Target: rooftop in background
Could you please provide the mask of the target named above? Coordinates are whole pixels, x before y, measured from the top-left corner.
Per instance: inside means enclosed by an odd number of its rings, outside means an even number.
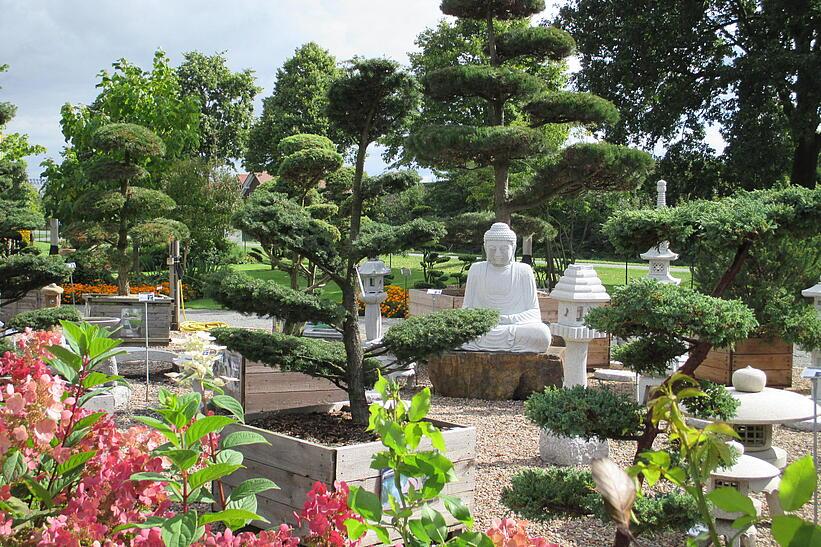
[[[266,172],[261,172],[257,173],[243,173],[237,174],[237,178],[242,186],[242,196],[245,198],[249,196],[261,184],[271,180],[273,176]]]

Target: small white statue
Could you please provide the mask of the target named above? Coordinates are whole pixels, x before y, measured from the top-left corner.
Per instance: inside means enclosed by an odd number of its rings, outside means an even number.
[[[550,329],[541,320],[535,278],[532,268],[527,264],[515,262],[516,235],[506,223],[496,222],[484,235],[484,245],[487,261],[474,263],[470,268],[468,274],[463,308],[491,308],[500,311],[500,322],[487,333],[462,346],[467,351],[519,352],[543,353],[549,348],[551,341]]]

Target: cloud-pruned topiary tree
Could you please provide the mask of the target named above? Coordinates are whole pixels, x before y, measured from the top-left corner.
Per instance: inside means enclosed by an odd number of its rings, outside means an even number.
[[[531,58],[542,62],[559,61],[571,55],[576,45],[569,34],[556,28],[521,26],[501,27],[499,21],[526,20],[544,9],[544,0],[442,0],[442,12],[459,18],[481,21],[486,24],[485,47],[489,55],[489,63],[471,63],[437,69],[424,75],[425,92],[428,97],[451,104],[458,109],[466,98],[479,98],[485,102],[486,120],[485,125],[431,125],[418,130],[408,138],[406,145],[419,163],[440,168],[461,168],[492,167],[494,179],[494,205],[496,220],[510,223],[511,214],[533,208],[552,198],[574,196],[589,190],[599,191],[629,189],[637,185],[652,166],[652,158],[644,152],[606,143],[577,143],[553,155],[549,133],[541,128],[557,124],[568,124],[592,128],[617,121],[618,113],[611,103],[592,94],[550,90],[546,81],[513,66],[523,58]],[[538,159],[538,165],[530,181],[512,192],[510,185],[511,166],[516,162]],[[526,113],[528,124],[511,124],[510,108]]]
[[[420,219],[398,226],[377,223],[363,216],[363,204],[374,194],[405,186],[406,176],[384,176],[364,185],[364,163],[369,145],[389,133],[401,131],[418,98],[415,82],[393,62],[385,59],[355,59],[329,90],[329,117],[335,126],[356,144],[353,176],[340,178],[351,186],[341,193],[350,197],[348,203],[333,224],[313,216],[310,209],[280,192],[267,192],[257,201],[259,229],[284,249],[309,261],[342,290],[342,306],[286,287],[273,287],[271,283],[225,278],[215,285],[215,298],[224,305],[257,314],[326,322],[342,332],[343,342],[317,345],[286,335],[271,334],[258,348],[265,348],[265,354],[276,358],[264,359],[268,364],[297,363],[294,368],[318,375],[316,367],[331,371],[323,375],[348,390],[353,419],[359,424],[367,424],[368,414],[365,388],[373,378],[374,357],[393,350],[397,358],[394,367],[406,366],[411,358],[457,346],[490,329],[497,319],[497,313],[484,310],[457,310],[446,317],[425,317],[393,328],[383,340],[365,349],[361,340],[358,319],[358,297],[360,286],[357,267],[363,259],[406,250],[442,237],[444,230],[441,223]],[[235,331],[217,331],[219,341],[243,354],[244,346],[233,341],[242,336]],[[417,352],[408,352],[408,346],[417,348]]]
[[[128,252],[130,243],[134,246],[164,241],[172,235],[182,240],[188,238],[188,229],[181,223],[163,217],[175,207],[174,201],[163,192],[136,185],[147,176],[146,165],[154,159],[161,158],[166,150],[164,144],[151,130],[135,124],[116,123],[105,125],[96,130],[92,136],[91,142],[97,156],[86,169],[93,186],[81,196],[74,205],[79,220],[68,227],[69,231],[83,234],[84,239],[110,245],[111,262],[116,265],[118,276],[118,295],[129,295],[129,275],[135,259]]]

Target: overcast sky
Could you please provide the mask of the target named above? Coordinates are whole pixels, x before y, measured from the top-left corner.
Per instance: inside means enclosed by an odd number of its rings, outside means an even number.
[[[8,126],[8,132],[28,133],[32,142],[47,147],[47,155],[28,158],[30,176],[37,177],[41,171],[39,164],[43,157],[58,158],[64,143],[59,125],[59,111],[64,102],[89,104],[97,94],[97,72],[123,57],[143,68],[150,68],[154,51],[159,47],[167,52],[175,66],[179,64],[185,51],[198,50],[207,54],[225,52],[230,67],[235,70],[252,68],[263,91],[257,96],[255,114],[261,112],[261,99],[271,93],[276,69],[303,43],[314,40],[342,61],[357,55],[390,57],[402,63],[407,63],[407,52],[414,49],[414,38],[425,28],[435,25],[442,16],[436,0],[0,0],[0,64],[10,64],[10,71],[0,75],[0,99],[18,105],[17,115]],[[371,152],[367,167],[371,173],[380,172],[384,166],[376,152]],[[537,21],[553,13],[556,8],[549,8]]]

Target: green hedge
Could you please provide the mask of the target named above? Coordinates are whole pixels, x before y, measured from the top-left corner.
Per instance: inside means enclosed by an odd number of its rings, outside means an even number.
[[[54,326],[59,325],[61,320],[79,322],[82,320],[80,313],[73,307],[65,307],[47,308],[34,310],[17,314],[9,322],[7,326],[15,329],[21,331],[26,328],[30,328],[34,330],[47,330]]]

